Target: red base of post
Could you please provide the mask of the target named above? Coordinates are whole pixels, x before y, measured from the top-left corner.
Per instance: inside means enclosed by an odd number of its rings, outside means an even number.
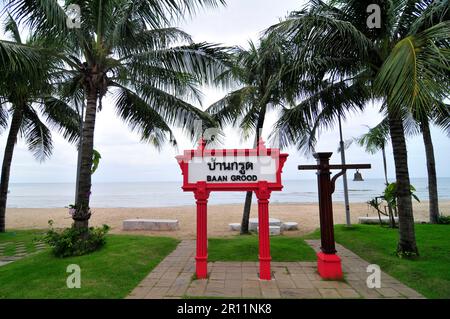
[[[197,279],[206,279],[207,277],[207,257],[195,257],[196,263],[196,273]]]
[[[259,275],[260,280],[271,280],[271,258],[265,258],[259,257],[260,274]]]
[[[338,255],[334,254],[327,254],[320,252],[317,254],[318,260],[318,272],[320,276],[324,279],[339,280],[343,278],[343,275],[341,263],[341,259]]]

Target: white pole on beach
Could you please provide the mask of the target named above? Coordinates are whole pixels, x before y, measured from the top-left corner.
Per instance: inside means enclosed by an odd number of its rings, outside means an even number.
[[[346,224],[347,226],[351,226],[350,214],[350,210],[348,194],[347,173],[346,175],[346,171],[343,175],[343,180],[344,198],[345,206],[346,220]],[[342,165],[346,165],[345,156],[345,147],[343,139],[341,120],[341,117],[339,113],[338,120],[339,124],[340,144],[341,161]]]

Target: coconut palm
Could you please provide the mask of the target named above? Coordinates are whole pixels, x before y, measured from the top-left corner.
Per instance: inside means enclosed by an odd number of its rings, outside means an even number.
[[[436,102],[437,106],[434,111],[418,116],[414,114],[415,120],[418,126],[417,130],[421,133],[423,140],[425,149],[427,170],[429,202],[429,215],[430,223],[437,224],[440,216],[439,207],[437,181],[437,177],[435,163],[434,148],[433,146],[430,128],[430,123],[434,124],[445,132],[450,133],[450,105],[443,103]]]
[[[365,148],[365,151],[371,154],[374,154],[381,150],[382,154],[385,183],[385,186],[388,187],[389,183],[387,173],[387,165],[385,149],[387,143],[389,139],[389,124],[387,118],[386,118],[373,128],[368,127],[369,131],[359,137],[354,139],[360,146]],[[393,207],[390,205],[388,205],[388,209],[391,228],[395,228],[395,221],[393,217]],[[374,203],[376,208],[378,209],[377,199],[375,199],[375,203],[372,199],[369,203]]]
[[[383,161],[384,175],[386,187],[389,184],[387,172],[387,165],[385,149],[387,143],[389,138],[389,127],[387,119],[384,120],[371,129],[368,125],[368,132],[355,139],[360,146],[365,148],[365,151],[371,154],[374,154],[381,150],[382,154]]]
[[[49,49],[41,47],[39,38],[31,37],[23,44],[17,23],[10,16],[6,20],[4,31],[6,35],[10,37],[11,41],[0,40],[0,45],[4,45],[9,52],[7,56],[14,57],[0,66],[2,77],[0,81],[0,127],[5,130],[8,126],[8,118],[11,118],[2,164],[0,187],[0,232],[5,232],[5,218],[8,189],[11,167],[15,145],[19,137],[23,138],[29,149],[39,161],[43,161],[52,154],[52,142],[50,129],[46,126],[46,122],[61,131],[69,141],[75,142],[78,136],[77,126],[79,119],[75,111],[71,109],[62,101],[55,97],[51,96],[53,89],[51,81],[52,73],[57,65],[54,60],[44,54],[39,54]],[[25,59],[23,63],[23,56],[14,55],[18,51],[31,54],[38,64],[32,67]],[[45,117],[46,121],[41,120],[40,112]]]
[[[282,46],[267,38],[258,45],[250,41],[248,50],[241,48],[235,49],[234,66],[216,78],[217,82],[223,82],[237,86],[238,88],[210,106],[206,111],[223,127],[230,124],[239,128],[245,140],[254,134],[254,148],[260,139],[266,116],[268,110],[279,108],[282,101],[279,79],[286,64],[285,56]],[[250,190],[246,194],[241,227],[241,234],[249,234],[249,219],[253,194]]]
[[[450,27],[449,18],[448,1],[405,1],[399,0],[385,1],[337,0],[328,1],[312,0],[305,9],[293,13],[285,20],[269,30],[299,45],[298,63],[304,75],[314,78],[319,85],[295,107],[286,110],[279,123],[278,128],[285,131],[293,141],[299,141],[304,143],[313,142],[318,128],[328,127],[335,123],[337,115],[348,110],[363,107],[370,100],[381,101],[382,108],[387,114],[394,156],[397,185],[397,196],[399,219],[399,241],[397,249],[399,254],[414,255],[418,253],[415,237],[413,216],[403,119],[404,109],[409,111],[426,110],[422,114],[430,113],[435,105],[434,100],[443,101],[448,94],[449,79],[448,75],[450,57],[449,42]],[[378,4],[381,23],[380,27],[373,28],[367,23],[369,16],[368,5]]]
[[[44,35],[53,42],[58,41],[61,45],[60,57],[64,59],[71,77],[64,84],[66,94],[79,100],[84,97],[86,101],[86,110],[81,137],[81,160],[79,180],[77,185],[78,193],[73,216],[75,228],[87,229],[91,214],[89,206],[91,190],[91,173],[96,115],[102,108],[102,103],[105,95],[110,94],[118,115],[135,130],[141,133],[143,139],[158,147],[168,140],[176,144],[170,125],[177,125],[190,133],[195,120],[201,120],[208,125],[213,125],[211,118],[192,105],[188,101],[199,101],[201,96],[198,85],[224,71],[226,56],[220,47],[205,43],[194,44],[189,35],[178,29],[170,26],[171,22],[180,16],[193,14],[199,7],[209,7],[224,3],[224,0],[178,0],[134,1],[129,0],[107,1],[98,0],[86,1],[65,1],[62,7],[57,0],[30,1],[7,1],[7,7],[11,13],[23,19],[38,33]],[[69,29],[66,23],[68,5],[76,5],[80,8],[81,18],[79,28]]]
[[[431,122],[444,131],[450,134],[450,106],[442,103],[435,111],[420,119],[416,119],[411,116],[407,116],[404,122],[405,131],[408,136],[412,136],[421,133],[424,142],[428,177],[429,207],[430,223],[437,223],[439,218],[439,207],[436,172],[433,146],[429,124]],[[381,150],[383,155],[383,162],[386,186],[388,185],[386,161],[385,150],[385,146],[389,139],[389,129],[387,117],[386,118],[373,128],[369,128],[368,132],[355,139],[359,145],[365,147],[366,152],[373,154]]]

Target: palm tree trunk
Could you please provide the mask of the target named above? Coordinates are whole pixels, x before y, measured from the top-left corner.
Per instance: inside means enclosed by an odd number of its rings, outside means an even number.
[[[387,170],[387,166],[386,155],[385,148],[384,146],[380,149],[382,150],[383,164],[384,171],[385,183],[387,187],[389,183],[389,181],[388,183]]]
[[[18,132],[19,132],[23,117],[23,112],[20,108],[14,109],[14,111],[9,132],[5,149],[3,161],[2,166],[0,186],[0,232],[5,232],[5,221],[7,198],[8,190],[10,174],[11,165],[15,146],[17,139]]]
[[[399,112],[394,112],[388,109],[388,115],[391,139],[392,143],[395,166],[396,174],[396,189],[399,224],[399,240],[397,248],[397,252],[400,254],[411,255],[418,255],[418,251],[415,238],[414,221],[412,203],[410,191],[410,184],[407,159],[407,151],[404,133],[403,123]]]
[[[421,123],[421,127],[423,139],[425,147],[427,168],[428,178],[429,206],[429,211],[430,223],[434,224],[438,223],[439,217],[439,210],[438,197],[436,172],[434,152],[428,119],[424,119]]]
[[[244,206],[243,215],[241,223],[241,230],[240,234],[242,235],[245,234],[249,234],[249,222],[252,200],[253,191],[248,191],[246,194]],[[256,132],[254,143],[254,147],[255,149],[258,145],[259,140],[261,135],[264,123],[266,111],[267,106],[264,106],[259,114],[257,123]]]
[[[249,220],[251,208],[253,191],[247,191],[246,194],[244,206],[243,215],[241,223],[241,229],[240,234],[242,235],[251,233],[249,231]]]
[[[78,181],[78,194],[76,202],[76,211],[73,216],[74,222],[74,227],[79,229],[88,228],[89,223],[89,219],[91,215],[89,206],[91,190],[91,171],[93,159],[93,154],[94,134],[97,106],[97,90],[90,88],[87,92],[86,97],[87,95],[86,113],[83,126],[82,135],[81,161],[80,174]]]
[[[385,183],[386,187],[390,184],[389,183],[387,175],[387,165],[385,148],[383,145],[381,148],[383,160],[383,164],[384,172]],[[390,222],[390,226],[391,228],[395,228],[395,220],[392,207],[388,203],[388,211]]]

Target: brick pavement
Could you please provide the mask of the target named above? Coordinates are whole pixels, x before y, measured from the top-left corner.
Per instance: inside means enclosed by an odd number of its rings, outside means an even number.
[[[33,253],[28,253],[25,242],[6,242],[0,243],[0,266],[3,266],[15,261],[36,253],[46,248],[46,244],[41,241],[37,241],[33,243],[36,251]],[[10,246],[14,247],[14,253],[9,256],[5,255],[5,250]]]
[[[176,249],[169,255],[132,291],[128,298],[139,299],[200,297],[247,298],[287,298],[291,299],[318,298],[424,298],[422,295],[383,272],[381,276],[381,288],[369,289],[366,284],[367,275],[366,269],[369,264],[351,251],[338,244],[336,246],[339,255],[342,259],[342,265],[345,277],[345,281],[324,281],[316,272],[316,262],[272,262],[273,279],[269,281],[261,281],[258,277],[258,262],[216,262],[208,263],[209,279],[194,280],[195,266],[195,240],[183,240]],[[319,249],[320,242],[316,240],[305,241],[315,250]]]

